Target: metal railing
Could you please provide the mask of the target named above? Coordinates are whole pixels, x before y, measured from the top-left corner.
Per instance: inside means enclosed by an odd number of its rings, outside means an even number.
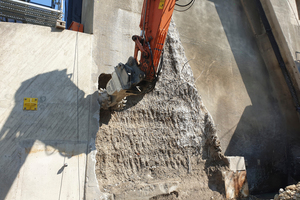
[[[63,15],[63,10],[62,6],[63,4],[63,0],[59,1],[60,10],[58,10],[44,6],[38,5],[33,3],[17,0],[0,0],[0,17],[16,20],[14,21],[20,21],[24,23],[28,23],[42,25],[46,26],[55,27],[57,20],[61,20]]]

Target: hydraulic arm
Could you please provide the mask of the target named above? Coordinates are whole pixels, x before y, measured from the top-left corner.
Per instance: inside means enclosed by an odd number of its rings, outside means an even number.
[[[106,88],[100,88],[100,95],[99,100],[101,108],[120,107],[123,105],[125,96],[136,95],[146,93],[152,90],[155,86],[161,68],[162,62],[159,68],[159,64],[168,30],[174,9],[176,0],[144,0],[140,22],[141,34],[132,36],[132,40],[135,42],[134,57],[129,58],[126,64],[120,63],[115,67],[115,71],[110,75],[109,74],[110,80],[106,83],[105,81]],[[109,79],[102,73],[99,78],[100,82]]]

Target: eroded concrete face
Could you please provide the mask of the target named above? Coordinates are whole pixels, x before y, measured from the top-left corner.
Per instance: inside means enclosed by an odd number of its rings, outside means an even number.
[[[224,179],[225,191],[225,195],[227,199],[232,199],[245,198],[249,196],[249,191],[246,174],[246,170],[241,170],[243,171],[226,171],[222,172],[223,177]]]
[[[171,23],[165,47],[165,52],[163,58],[163,70],[154,90],[142,96],[128,97],[127,105],[124,110],[112,112],[103,110],[100,111],[100,128],[96,140],[96,147],[98,151],[96,157],[97,161],[96,172],[101,191],[115,196],[115,199],[142,199],[157,198],[164,195],[174,196],[180,196],[180,199],[186,199],[197,198],[200,194],[208,198],[213,196],[217,199],[223,198],[220,194],[212,192],[208,186],[209,179],[203,168],[211,166],[202,159],[222,160],[224,157],[218,145],[218,140],[212,119],[204,106],[194,85],[193,74],[184,53],[175,24]],[[220,181],[219,185],[224,188],[224,183]]]

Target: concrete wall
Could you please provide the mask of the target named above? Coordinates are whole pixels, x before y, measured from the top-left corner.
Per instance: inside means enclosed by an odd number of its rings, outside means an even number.
[[[191,9],[185,12],[174,12],[174,19],[178,29],[195,77],[197,87],[204,103],[216,122],[222,147],[227,156],[244,156],[246,160],[249,185],[251,192],[265,192],[275,190],[287,184],[287,174],[292,174],[295,179],[299,176],[290,172],[297,167],[286,164],[290,161],[296,162],[297,153],[293,155],[289,151],[298,152],[299,139],[297,135],[300,129],[298,118],[289,93],[265,33],[257,16],[255,7],[247,1],[231,0],[204,0],[196,2]],[[23,161],[13,160],[10,156],[15,156],[26,149],[40,148],[48,145],[57,150],[70,147],[60,147],[56,141],[68,141],[71,147],[76,140],[70,128],[69,137],[63,134],[64,128],[52,135],[47,132],[51,127],[42,128],[36,123],[37,131],[23,133],[21,128],[33,125],[35,118],[30,119],[20,108],[24,95],[36,96],[40,97],[49,95],[50,88],[64,88],[66,83],[70,85],[70,92],[79,89],[79,93],[67,97],[60,95],[60,89],[51,102],[44,104],[46,117],[41,120],[47,121],[56,120],[53,124],[54,128],[58,122],[65,123],[56,116],[74,114],[76,110],[62,112],[71,100],[77,99],[79,94],[84,106],[88,106],[90,111],[82,116],[94,120],[86,140],[82,139],[82,145],[89,143],[90,136],[97,127],[96,117],[98,108],[92,94],[97,90],[97,80],[100,73],[110,73],[119,62],[125,63],[128,57],[133,55],[134,45],[130,36],[141,33],[138,27],[143,0],[109,1],[101,0],[93,1],[83,0],[83,11],[85,32],[94,34],[89,35],[67,31],[58,31],[50,28],[28,25],[0,23],[2,49],[0,50],[1,92],[1,135],[6,144],[14,144],[7,153],[2,153],[0,159],[2,170],[0,174],[7,179],[0,194],[10,199],[16,199],[16,196],[7,196],[9,188],[13,193],[20,185],[29,183],[18,181],[37,176],[29,176],[24,179],[18,179],[17,177],[28,156],[22,157]],[[290,44],[288,48],[296,52],[298,48],[297,37],[297,20],[284,24],[286,30],[295,34],[284,33]],[[280,20],[289,19],[293,16],[287,6],[279,0],[272,0],[274,13],[281,13],[279,8],[284,7],[286,13]],[[61,164],[66,156],[54,154]],[[87,188],[97,187],[97,183],[87,182]],[[27,133],[31,142],[23,142],[28,136],[18,136]],[[30,164],[22,170],[30,172]],[[50,172],[58,172],[56,164]],[[74,65],[79,67],[78,74],[75,73]],[[70,127],[75,125],[70,115]],[[81,123],[83,134],[87,127]],[[292,60],[298,62],[297,53]],[[43,80],[50,81],[44,87]],[[10,127],[13,120],[16,128]],[[73,78],[79,76],[79,83]],[[55,181],[59,181],[57,173]],[[293,142],[292,149],[288,146]],[[63,106],[57,106],[63,101]],[[11,165],[18,167],[10,169]],[[91,172],[89,180],[93,179]],[[33,82],[34,88],[29,87]],[[1,145],[2,149],[8,147]],[[33,171],[39,169],[38,165]],[[36,144],[36,140],[42,141]]]
[[[5,23],[0,23],[1,44],[0,55],[0,178],[0,199],[80,199],[84,197],[87,153],[92,152],[92,149],[88,148],[93,136],[98,130],[98,108],[94,101],[97,97],[97,86],[90,77],[94,72],[92,68],[92,36],[67,30],[62,31],[45,27],[27,24]],[[38,98],[38,109],[34,111],[23,111],[23,99],[26,97]],[[69,165],[63,168],[64,163]]]
[[[272,28],[276,40],[279,46],[282,55],[296,90],[296,94],[299,100],[300,94],[300,78],[299,71],[300,67],[299,56],[300,49],[299,30],[300,23],[298,9],[300,5],[298,1],[286,1],[271,0],[263,2],[262,3],[265,11]],[[288,152],[290,156],[290,164],[289,168],[293,182],[300,179],[300,174],[299,170],[300,159],[299,134],[294,135],[292,132],[288,132]]]
[[[227,156],[244,156],[247,161],[247,170],[250,192],[257,193],[276,190],[286,184],[290,158],[287,152],[290,139],[299,142],[297,135],[300,129],[298,118],[290,95],[267,37],[263,28],[259,27],[261,32],[253,34],[253,27],[249,20],[260,25],[260,19],[255,17],[249,18],[240,0],[208,0],[204,1],[196,1],[194,6],[186,12],[175,12],[174,19],[180,32],[181,38],[194,73],[197,87],[204,103],[212,115],[217,125],[222,146]],[[249,13],[257,12],[255,5],[250,5],[254,8],[246,7]]]

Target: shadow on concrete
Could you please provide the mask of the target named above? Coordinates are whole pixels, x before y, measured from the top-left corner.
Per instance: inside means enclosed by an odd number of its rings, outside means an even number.
[[[68,166],[64,165],[58,170],[57,174],[61,174],[64,170],[66,166],[67,167]]]
[[[87,154],[92,150],[89,145],[91,138],[95,138],[96,131],[90,129],[90,124],[95,123],[98,128],[97,118],[94,120],[90,112],[91,103],[97,92],[91,95],[85,97],[85,93],[76,86],[71,79],[73,78],[71,74],[66,74],[66,70],[60,71],[56,70],[46,73],[40,74],[32,78],[22,82],[14,97],[15,101],[15,105],[4,123],[0,132],[0,199],[8,198],[8,196],[15,195],[17,189],[21,187],[19,179],[21,168],[30,154],[34,154],[41,151],[45,151],[45,157],[50,156],[55,153],[59,153],[63,158],[69,158],[81,154]],[[30,97],[38,98],[38,111],[23,111],[23,98]],[[59,162],[57,169],[53,169],[53,174],[48,174],[51,172],[45,171],[45,177],[39,177],[40,180],[50,179],[62,173],[65,168],[64,164],[61,159],[59,160],[52,159],[51,163]],[[32,163],[32,165],[38,165],[38,163]],[[80,181],[84,184],[84,180]]]
[[[225,153],[226,156],[244,156],[247,164],[247,177],[251,194],[263,193],[277,191],[281,187],[286,186],[290,159],[288,141],[295,138],[298,142],[300,138],[296,134],[299,129],[299,125],[288,121],[287,116],[291,115],[289,110],[283,108],[276,95],[281,95],[282,91],[274,91],[272,85],[272,81],[278,81],[277,77],[271,77],[265,64],[258,48],[247,18],[242,6],[241,1],[233,0],[208,0],[214,3],[217,12],[228,40],[229,44],[248,94],[253,104],[246,107],[235,130],[227,149]],[[220,99],[217,106],[221,109],[223,103]],[[249,62],[249,55],[252,55],[253,61]]]
[[[295,54],[296,59],[295,62],[296,66],[299,72],[300,70],[300,52],[296,51]]]

